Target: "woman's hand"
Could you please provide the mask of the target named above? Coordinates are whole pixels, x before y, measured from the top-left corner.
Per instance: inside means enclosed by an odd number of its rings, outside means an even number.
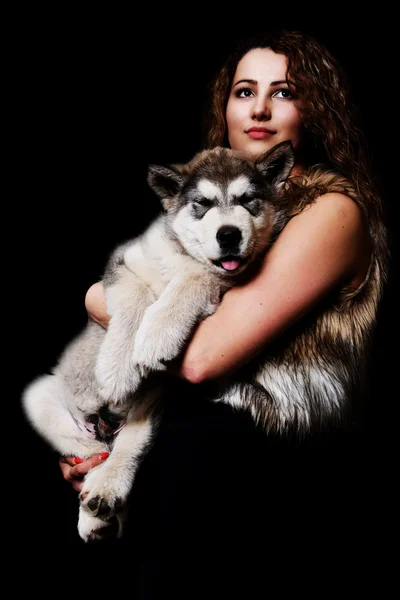
[[[110,318],[106,310],[106,303],[103,284],[102,282],[97,282],[90,287],[86,294],[85,301],[85,305],[89,318],[97,323],[106,329],[107,329]]]
[[[109,456],[109,453],[105,452],[103,453],[94,455],[84,460],[78,457],[70,456],[64,456],[60,458],[59,462],[63,477],[67,481],[72,484],[73,490],[80,492],[82,489],[84,476],[88,473],[90,469],[103,463],[105,459]]]

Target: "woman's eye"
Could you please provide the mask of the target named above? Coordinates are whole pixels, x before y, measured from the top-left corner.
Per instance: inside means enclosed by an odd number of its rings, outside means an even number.
[[[283,99],[293,99],[293,93],[287,88],[282,88],[274,93],[273,96],[274,97],[280,98]]]
[[[249,88],[241,88],[235,92],[235,96],[239,98],[246,98],[251,96],[252,94],[253,96],[253,91]]]
[[[209,207],[212,205],[212,201],[208,199],[204,198],[198,200],[195,202],[203,207]]]

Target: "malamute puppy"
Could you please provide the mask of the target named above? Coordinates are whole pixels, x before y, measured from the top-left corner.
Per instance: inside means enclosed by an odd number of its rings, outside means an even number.
[[[80,499],[78,530],[82,539],[86,541],[103,537],[117,516],[121,535],[125,502],[131,489],[138,463],[151,442],[157,421],[156,405],[162,394],[163,374],[159,378],[153,374],[165,371],[165,364],[179,355],[198,322],[214,312],[224,292],[248,274],[288,220],[283,188],[295,160],[291,142],[282,142],[256,161],[246,159],[237,151],[219,148],[199,153],[187,164],[168,167],[150,166],[147,181],[161,199],[164,211],[142,235],[120,246],[113,253],[103,274],[108,312],[112,317],[107,331],[90,321],[83,332],[67,346],[51,375],[41,376],[28,386],[23,395],[23,406],[27,417],[34,428],[52,447],[63,455],[87,456],[112,450],[108,460],[102,465],[92,469],[86,477]]]

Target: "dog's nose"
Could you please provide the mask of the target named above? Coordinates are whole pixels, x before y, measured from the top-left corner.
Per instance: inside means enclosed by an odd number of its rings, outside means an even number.
[[[221,248],[228,249],[237,246],[241,240],[242,236],[240,229],[234,226],[222,226],[218,231],[216,236],[219,244]]]

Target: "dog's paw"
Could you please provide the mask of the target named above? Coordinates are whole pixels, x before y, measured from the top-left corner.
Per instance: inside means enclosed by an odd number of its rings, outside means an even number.
[[[98,357],[95,369],[95,374],[99,387],[99,393],[104,399],[111,404],[118,405],[124,402],[129,394],[134,393],[139,386],[141,380],[141,376],[139,371],[131,361],[122,360],[119,362],[113,358],[101,352]]]
[[[80,513],[89,515],[90,516],[109,523],[115,515],[121,514],[131,489],[131,473],[129,472],[124,475],[123,470],[117,468],[112,462],[110,457],[109,461],[92,469],[86,476],[84,482],[82,490],[79,496],[80,502]]]
[[[157,371],[166,371],[166,366],[164,362],[166,358],[160,348],[158,348],[158,342],[152,341],[151,337],[148,337],[145,341],[141,342],[139,339],[135,345],[132,359],[136,365],[142,378],[146,378],[150,372]]]
[[[79,510],[78,531],[79,535],[84,542],[90,542],[120,538],[122,534],[122,522],[117,515],[113,515],[107,520],[92,515],[85,510]]]
[[[167,323],[161,318],[159,314],[153,314],[152,307],[146,310],[146,314],[136,334],[132,360],[137,365],[142,376],[146,376],[150,371],[165,371],[166,367],[165,363],[175,358],[179,355],[181,344],[181,333],[179,327],[174,327],[171,323]]]
[[[144,351],[134,355],[134,360],[137,361],[137,367],[143,380],[152,372],[159,371],[166,371],[166,364],[162,361],[166,359],[161,358],[160,361],[151,351],[149,352]]]

